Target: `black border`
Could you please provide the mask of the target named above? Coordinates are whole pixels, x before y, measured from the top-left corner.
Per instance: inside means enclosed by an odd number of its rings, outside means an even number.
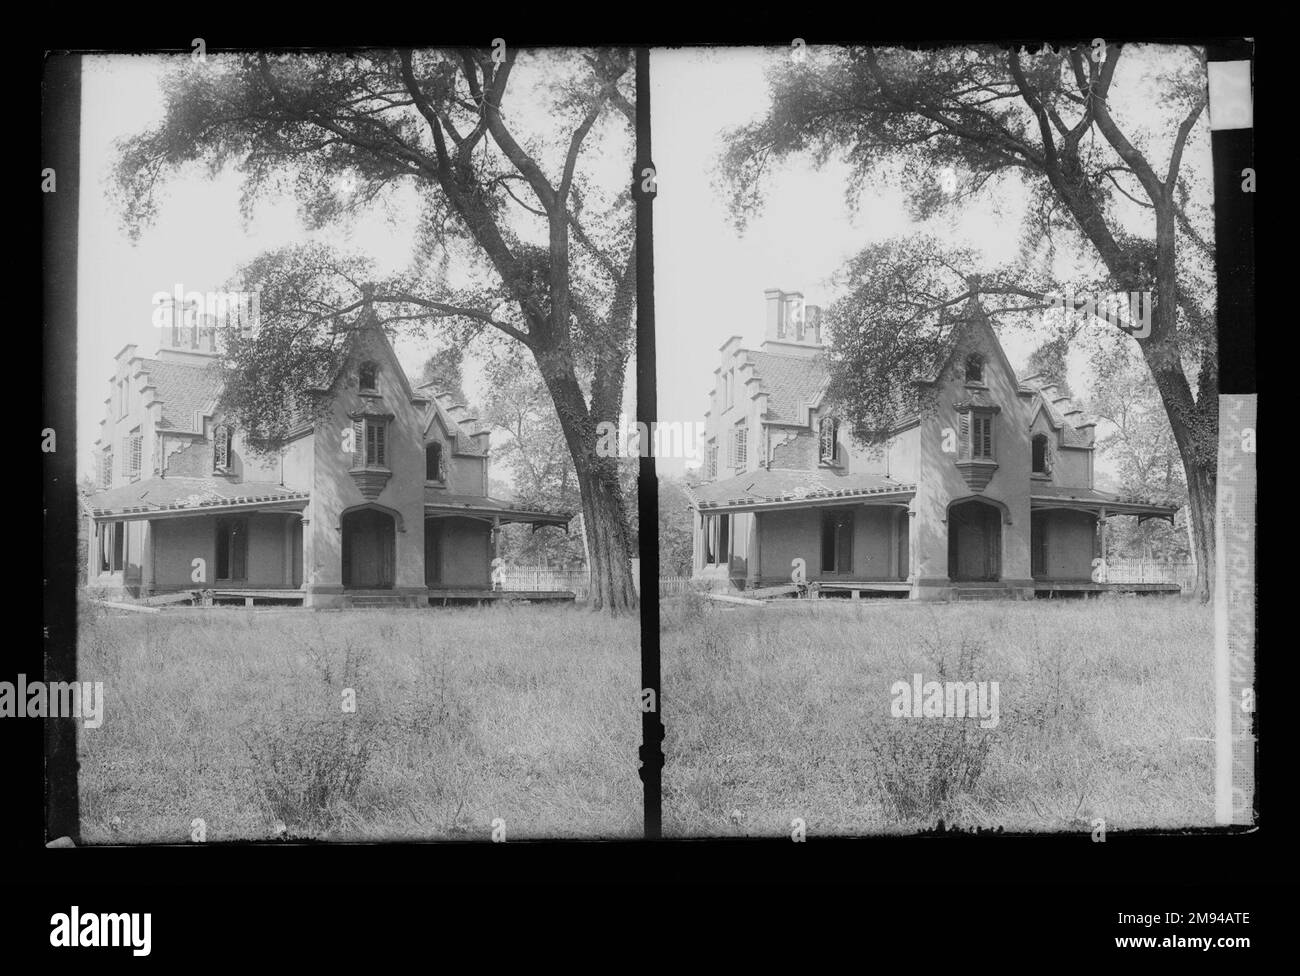
[[[852,884],[929,885],[938,891],[996,881],[1135,884],[1156,879],[1185,886],[1212,879],[1244,888],[1253,881],[1281,878],[1281,831],[1263,826],[1247,832],[1196,831],[1177,836],[1111,833],[1105,845],[1093,845],[1087,835],[833,839],[812,837],[802,846],[778,839],[629,842],[309,846],[205,845],[210,853],[175,854],[167,847],[86,849],[75,855],[41,853],[47,814],[54,836],[64,833],[76,808],[75,771],[71,789],[52,789],[36,837],[29,815],[11,837],[19,876],[48,880],[75,873],[115,885],[132,879],[221,885],[271,881],[388,883],[417,876],[444,883],[697,881],[746,884],[818,880]],[[75,177],[60,176],[60,196],[42,201],[45,340],[43,425],[59,430],[59,452],[43,456],[45,578],[43,600],[50,674],[72,674],[76,663],[58,652],[75,623],[75,548],[75,518],[69,523],[58,513],[75,512],[75,404],[60,392],[75,389],[76,225]],[[1252,255],[1249,279],[1232,263],[1219,269],[1219,307],[1248,279],[1250,288],[1232,317],[1249,327],[1250,353],[1237,347],[1246,334],[1239,327],[1220,347],[1221,392],[1254,392],[1253,195],[1233,217],[1218,189],[1221,156],[1227,173],[1254,162],[1253,130],[1240,135],[1213,134],[1216,181],[1216,248],[1220,255]],[[758,13],[732,17],[712,35],[717,40],[786,45],[796,33],[815,43],[865,33],[839,16],[825,16],[803,31],[796,16]],[[42,163],[75,174],[76,140],[71,126],[54,124],[51,113],[70,110],[68,85],[51,59],[43,59]],[[638,255],[638,420],[654,420],[652,250],[648,267]],[[658,688],[657,547],[642,546],[642,686]],[[664,16],[645,11],[646,25],[586,40],[580,32],[533,34],[519,43],[680,45],[681,40],[644,40],[647,34],[666,29]],[[204,34],[203,29],[168,24],[169,32],[130,25],[131,39],[111,50],[189,50],[179,34]],[[4,723],[3,738],[19,747],[22,769],[46,779],[36,743],[44,738],[37,723]],[[49,722],[49,773],[56,778],[68,767],[67,730]],[[637,502],[642,530],[657,524],[656,483],[643,478]],[[303,40],[303,28],[258,42],[259,47],[340,46]],[[507,18],[506,26],[452,31],[466,44],[514,31]],[[639,99],[637,171],[649,161],[648,108],[643,119]],[[655,695],[660,711],[642,717],[646,745],[662,732],[662,696]],[[638,198],[638,243],[651,236],[650,199]],[[1211,51],[1253,58],[1253,45],[1211,41]],[[34,674],[40,663],[26,644],[12,670]],[[346,45],[353,48],[385,41],[359,26]],[[643,767],[648,811],[659,769]],[[104,49],[101,34],[59,48]],[[930,903],[935,925],[949,924],[947,906]],[[654,476],[653,459],[642,459],[641,474]],[[1101,26],[1086,32],[1124,40]],[[638,52],[638,93],[642,93],[642,52]],[[1237,234],[1228,250],[1221,245],[1223,233]],[[905,31],[875,38],[912,40]],[[760,37],[752,33],[765,22],[774,28]],[[952,39],[970,44],[980,30]],[[694,18],[678,26],[683,33],[698,22]],[[1169,39],[1206,44],[1204,37]],[[1286,682],[1269,666],[1275,686]],[[1065,43],[1081,35],[1056,35]],[[706,36],[692,44],[715,43]]]

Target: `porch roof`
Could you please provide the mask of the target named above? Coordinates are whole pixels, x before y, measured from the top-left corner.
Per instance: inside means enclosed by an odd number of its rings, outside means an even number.
[[[498,518],[503,524],[511,522],[567,526],[574,516],[572,512],[528,508],[491,497],[451,493],[435,488],[425,487],[425,515],[454,515],[483,518]]]
[[[1047,485],[1033,487],[1031,494],[1031,510],[1062,509],[1075,509],[1098,513],[1104,508],[1108,515],[1137,515],[1141,517],[1158,517],[1172,520],[1179,506],[1146,499],[1079,487]]]
[[[849,500],[860,503],[904,501],[915,495],[915,485],[896,481],[882,475],[864,473],[844,474],[831,469],[807,470],[762,469],[725,480],[693,487],[690,491],[695,508],[702,511],[732,511],[821,506]]]
[[[185,516],[229,509],[295,511],[304,507],[311,498],[310,492],[261,481],[228,482],[220,478],[147,478],[128,485],[95,492],[89,499],[91,514],[98,519],[135,519]]]

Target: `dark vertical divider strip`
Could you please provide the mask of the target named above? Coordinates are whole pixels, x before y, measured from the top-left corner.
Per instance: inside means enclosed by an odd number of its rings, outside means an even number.
[[[54,430],[54,451],[43,449],[43,611],[44,681],[76,680],[77,531],[81,516],[76,497],[76,354],[80,105],[81,59],[78,55],[50,54],[44,63],[42,74],[42,187],[43,339],[43,428]],[[43,719],[45,742],[45,821],[47,840],[67,836],[79,841],[79,822],[75,717]],[[53,173],[53,192],[45,192],[50,169]]]
[[[644,837],[655,840],[661,836],[661,776],[664,759],[662,749],[664,729],[661,717],[659,619],[658,488],[654,456],[644,446],[647,434],[643,434],[638,483],[642,697],[642,744],[640,750],[644,811]],[[648,433],[657,421],[654,303],[652,206],[654,197],[649,78],[649,49],[641,48],[636,51],[636,160],[633,177],[633,195],[637,202],[636,231],[637,264],[637,420]],[[653,710],[645,711],[647,701],[653,702]]]

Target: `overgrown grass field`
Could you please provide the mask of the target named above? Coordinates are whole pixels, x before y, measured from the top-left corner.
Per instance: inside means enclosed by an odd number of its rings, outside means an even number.
[[[542,837],[640,837],[642,790],[636,769],[640,736],[638,626],[635,618],[614,620],[579,607],[501,606],[479,609],[337,611],[223,609],[122,615],[85,606],[79,621],[79,678],[104,683],[104,723],[97,729],[78,728],[82,836],[85,843],[189,842],[194,819],[203,819],[207,842],[280,836],[349,840],[490,839],[495,819],[503,819],[507,840]],[[344,689],[355,691],[355,712],[344,712]]]
[[[666,836],[789,836],[794,818],[803,818],[809,835],[909,832],[936,825],[1021,831],[1091,831],[1098,817],[1112,830],[1213,824],[1213,626],[1211,610],[1177,598],[1110,598],[1088,600],[937,604],[902,601],[789,601],[758,608],[713,603],[693,594],[661,603],[664,720],[666,726],[663,817]],[[892,717],[890,686],[919,672],[927,680],[999,681],[1000,721],[987,730],[973,719]]]

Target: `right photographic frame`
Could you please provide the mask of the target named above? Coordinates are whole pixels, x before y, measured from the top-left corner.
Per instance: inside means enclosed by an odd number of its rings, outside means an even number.
[[[657,357],[660,641],[665,725],[662,820],[666,838],[869,836],[947,829],[1028,833],[1167,831],[1254,824],[1254,397],[1221,382],[1224,189],[1253,195],[1254,170],[1217,174],[1212,133],[1250,127],[1250,71],[1229,73],[1205,45],[1105,40],[1054,45],[834,46],[794,41],[784,46],[653,49],[650,59],[656,179],[654,254]],[[1253,251],[1238,266],[1253,280]]]

